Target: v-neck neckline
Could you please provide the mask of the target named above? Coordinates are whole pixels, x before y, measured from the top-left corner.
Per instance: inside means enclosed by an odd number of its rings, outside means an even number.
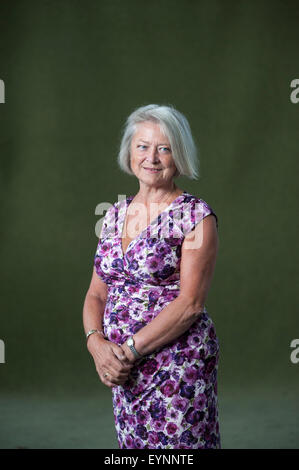
[[[126,249],[124,253],[122,243],[124,224],[126,217],[128,209],[128,208],[134,197],[135,196],[129,196],[124,200],[125,202],[123,211],[121,219],[120,236],[120,240],[119,244],[121,253],[122,254],[122,258],[125,259],[127,253],[132,243],[137,241],[142,235],[145,232],[153,225],[156,223],[161,215],[170,210],[173,205],[183,196],[187,195],[188,194],[186,190],[182,190],[184,191],[174,199],[153,221],[138,234],[135,238],[131,240]]]

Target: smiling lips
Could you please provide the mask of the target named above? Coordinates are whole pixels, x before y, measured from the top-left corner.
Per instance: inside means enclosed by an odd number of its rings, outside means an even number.
[[[154,173],[160,171],[161,171],[161,169],[149,168],[144,167],[145,170],[146,168],[146,170],[151,172]]]

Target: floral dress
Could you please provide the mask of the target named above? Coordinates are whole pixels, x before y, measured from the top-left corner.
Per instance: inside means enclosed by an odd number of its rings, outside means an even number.
[[[187,331],[176,339],[135,362],[125,383],[112,388],[112,401],[116,431],[119,448],[143,449],[190,449],[221,448],[218,413],[217,388],[217,377],[219,353],[219,343],[213,322],[205,306],[203,312]],[[180,292],[180,271],[181,247],[185,236],[205,217],[211,214],[215,216],[218,230],[218,218],[210,206],[202,199],[196,197],[184,190],[161,214],[129,244],[124,254],[121,242],[122,229],[128,207],[134,196],[130,196],[113,204],[103,218],[101,234],[94,259],[96,272],[108,287],[108,295],[103,317],[103,328],[108,340],[120,345],[158,315],[160,311],[176,298]]]

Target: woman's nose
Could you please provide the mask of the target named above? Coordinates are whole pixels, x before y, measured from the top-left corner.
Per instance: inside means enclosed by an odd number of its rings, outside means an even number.
[[[159,155],[158,151],[156,147],[152,147],[154,148],[149,148],[149,150],[147,156],[147,160],[151,162],[154,162],[159,160]]]

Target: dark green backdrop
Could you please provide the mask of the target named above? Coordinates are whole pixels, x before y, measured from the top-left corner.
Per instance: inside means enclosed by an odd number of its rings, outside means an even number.
[[[138,180],[121,172],[116,161],[122,127],[126,118],[136,107],[151,103],[172,104],[188,117],[199,150],[201,177],[197,182],[182,177],[176,180],[178,186],[206,200],[218,214],[220,246],[214,278],[207,302],[220,342],[218,388],[222,447],[299,447],[298,406],[299,365],[290,361],[290,342],[299,336],[298,303],[298,217],[298,139],[299,105],[290,101],[290,82],[299,76],[298,46],[299,36],[299,9],[296,1],[194,1],[38,0],[13,1],[0,5],[0,78],[5,82],[5,103],[0,105],[1,204],[1,312],[0,337],[5,343],[5,364],[0,364],[1,396],[0,447],[83,447],[116,448],[110,389],[101,384],[86,348],[82,322],[83,301],[90,281],[97,242],[95,206],[101,202],[115,202],[119,194],[135,194],[138,189]]]

